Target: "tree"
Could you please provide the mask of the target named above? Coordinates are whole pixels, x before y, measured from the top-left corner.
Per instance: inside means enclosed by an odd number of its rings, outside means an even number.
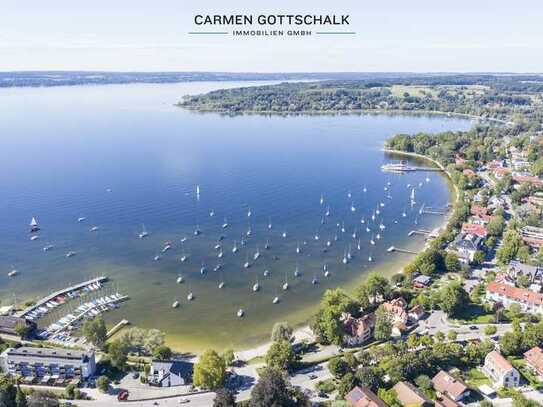
[[[344,333],[343,325],[339,318],[345,313],[356,313],[360,306],[341,289],[335,289],[333,290],[326,290],[321,300],[319,308],[311,327],[317,338],[320,343],[327,344],[332,343],[338,345],[342,344]]]
[[[160,345],[155,348],[153,352],[153,357],[160,360],[168,360],[172,358],[173,351],[167,346],[165,345]]]
[[[362,366],[356,371],[355,376],[356,380],[362,385],[372,389],[375,393],[381,384],[381,377],[383,377],[383,373],[381,369],[375,366]]]
[[[99,316],[93,319],[88,320],[83,324],[82,329],[83,336],[91,343],[95,346],[102,349],[105,344],[107,337],[107,330],[103,317]]]
[[[70,400],[76,399],[75,398],[75,392],[76,388],[74,384],[69,384],[65,389],[65,397]]]
[[[454,282],[443,288],[440,292],[440,306],[443,311],[449,316],[454,316],[459,314],[465,307],[469,302],[469,297],[466,292],[458,282]]]
[[[234,393],[230,390],[226,388],[221,388],[216,391],[216,395],[213,403],[213,407],[236,407],[236,401]]]
[[[429,376],[425,375],[418,375],[415,380],[415,384],[426,394],[430,392],[433,388],[433,384]]]
[[[497,327],[494,325],[487,325],[484,330],[485,335],[491,336],[492,335],[496,334],[497,330]]]
[[[387,340],[391,338],[392,332],[392,318],[389,312],[381,306],[375,311],[375,320],[374,335],[375,339],[380,340]]]
[[[16,407],[16,402],[17,390],[11,377],[4,375],[0,375],[0,406],[5,407],[3,406],[10,407]]]
[[[270,367],[275,367],[280,369],[289,371],[291,369],[292,365],[296,359],[296,355],[290,343],[285,340],[281,340],[273,342],[266,355],[266,364]]]
[[[349,371],[349,367],[347,363],[344,359],[338,356],[337,356],[330,359],[328,364],[328,368],[330,372],[334,377],[338,379],[342,377]]]
[[[155,349],[165,343],[165,334],[161,331],[157,329],[149,329],[146,333],[144,340],[144,347],[149,354],[152,354]]]
[[[499,340],[501,352],[506,356],[511,356],[518,355],[522,350],[521,345],[521,337],[517,334],[513,332],[506,332]]]
[[[128,346],[121,340],[117,339],[117,340],[111,342],[108,346],[108,353],[111,365],[116,368],[121,370],[125,368],[128,357]]]
[[[389,295],[390,291],[390,284],[388,279],[380,274],[376,272],[371,272],[364,283],[365,288],[366,286],[366,291],[372,303],[376,303],[379,298],[385,298]]]
[[[478,266],[485,262],[486,257],[486,253],[481,250],[478,250],[474,253],[473,258],[473,259],[471,263],[476,266]]]
[[[250,407],[295,407],[295,402],[291,396],[291,390],[289,387],[288,380],[280,369],[268,367],[261,373],[258,381],[251,391]]]
[[[233,350],[234,349],[228,349],[223,352],[222,357],[224,360],[227,367],[232,365],[235,360],[235,354]]]
[[[271,338],[273,342],[282,340],[290,342],[293,340],[293,329],[289,326],[288,322],[278,322],[274,324],[272,331]]]
[[[27,397],[25,393],[23,392],[19,386],[17,386],[16,396],[15,399],[15,403],[16,407],[27,407],[28,405]]]
[[[447,272],[455,273],[459,271],[460,271],[461,265],[457,255],[453,254],[455,253],[448,253],[446,254],[445,259],[445,265]]]
[[[15,333],[22,339],[28,339],[32,332],[32,327],[24,323],[19,322],[15,325],[14,329]]]
[[[194,367],[193,381],[195,386],[212,390],[219,388],[223,384],[226,373],[226,366],[223,358],[218,353],[213,350],[206,350],[202,355]]]
[[[99,376],[96,380],[96,385],[98,389],[104,393],[107,393],[109,389],[110,383],[109,377],[101,375],[103,376]]]
[[[355,379],[352,373],[349,372],[343,376],[337,386],[338,396],[338,397],[342,399],[351,391],[355,384]]]
[[[35,391],[30,394],[28,401],[28,407],[58,407],[60,404],[55,394],[51,392],[47,391]]]
[[[453,341],[455,341],[457,338],[457,332],[453,330],[449,330],[447,334],[447,336],[448,340]]]

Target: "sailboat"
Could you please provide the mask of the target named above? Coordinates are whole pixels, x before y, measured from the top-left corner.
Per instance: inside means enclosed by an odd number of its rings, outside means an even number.
[[[282,288],[284,291],[288,290],[289,286],[288,282],[287,273],[285,273],[285,282],[282,286]]]
[[[318,235],[318,230],[314,236],[314,240],[318,241],[320,238],[319,233]]]
[[[365,194],[367,191],[367,190],[366,186],[363,186],[363,189],[362,189]]]
[[[200,231],[199,225],[197,225],[195,231],[194,230],[194,235],[197,236],[201,234],[201,229]]]
[[[355,239],[357,238],[357,229],[356,226],[352,234],[352,238]]]
[[[296,252],[298,254],[302,253],[301,252],[301,248],[299,244],[299,241],[297,241]]]
[[[185,252],[183,243],[181,243],[182,254],[181,259],[180,257],[181,262],[185,262],[186,261],[188,257]]]
[[[140,235],[138,235],[140,239],[142,239],[148,236],[148,233],[146,229],[144,224],[142,224],[142,231],[138,234]]]
[[[349,245],[349,248],[347,252],[347,258],[349,261],[352,260],[351,245]]]
[[[84,222],[86,219],[86,217],[80,217],[76,220],[79,222]]]
[[[236,241],[234,239],[234,244],[232,249],[232,253],[234,253],[234,254],[238,252],[238,249]]]
[[[179,306],[180,305],[178,300],[175,300],[172,305],[172,308],[178,308]]]
[[[364,218],[362,217],[360,221],[361,224],[365,224],[365,222],[366,222]]]
[[[195,297],[192,291],[188,293],[187,298],[188,301],[192,301]]]
[[[410,201],[412,206],[416,203],[415,198],[415,189],[413,188],[411,192],[410,199]]]
[[[372,233],[372,236],[370,240],[370,243],[371,245],[375,245],[374,237]]]
[[[318,284],[319,281],[318,280],[316,275],[315,273],[311,282],[314,285]]]
[[[268,229],[271,230],[272,228],[272,226],[271,217],[269,217],[268,225]]]
[[[38,225],[37,221],[35,217],[32,217],[30,224],[31,229],[30,230],[31,233],[34,233],[40,230],[39,226]]]
[[[248,208],[247,217],[251,217],[252,215],[252,211],[250,207]]]
[[[348,198],[350,199],[352,196],[352,194],[350,190],[349,190],[347,194]]]
[[[196,194],[198,200],[200,197],[200,189],[199,185],[196,185]]]
[[[250,267],[249,256],[247,253],[246,262],[244,264],[244,268],[246,268],[246,269]]]
[[[322,193],[321,192],[320,201],[320,205],[323,205],[324,203],[324,197]]]
[[[356,210],[356,206],[355,208],[354,203],[351,203],[351,208],[350,206],[351,212],[355,212]]]
[[[325,263],[323,266],[323,272],[325,277],[328,277],[330,274],[330,272],[329,272],[327,264]]]
[[[294,272],[294,276],[296,277],[300,277],[301,273],[300,273],[298,265],[297,264]]]
[[[385,230],[386,226],[381,222],[379,226],[380,230]]]
[[[213,209],[211,209],[209,213],[209,216],[212,217],[216,214],[215,213]]]
[[[224,221],[222,225],[222,228],[225,229],[229,226],[228,221],[227,223],[227,219],[225,216]]]
[[[407,214],[405,208],[402,213],[402,217],[407,217]]]
[[[206,274],[207,270],[207,269],[204,263],[202,263],[202,265],[200,269],[200,273],[203,275]]]
[[[368,262],[372,262],[373,260],[373,258],[371,252],[370,253],[368,258]]]
[[[244,316],[244,310],[240,308],[237,313],[237,315],[240,319],[241,318]]]
[[[183,276],[179,274],[176,280],[177,284],[180,284],[184,282],[184,280]]]
[[[343,264],[347,264],[348,262],[347,254],[345,250],[344,255],[342,261]]]
[[[256,252],[254,254],[253,258],[255,261],[259,259],[258,258],[260,257],[260,252],[258,246],[257,247]]]
[[[265,250],[269,250],[271,248],[270,244],[269,239],[266,239],[266,242],[264,246]]]
[[[253,293],[254,292],[258,292],[260,289],[260,285],[258,281],[258,278],[257,278],[255,283],[252,288]]]
[[[372,213],[372,214],[371,218],[374,222],[376,217],[375,209]]]
[[[357,248],[360,252],[361,248],[361,240],[359,237],[357,245]]]
[[[331,242],[330,240],[327,240],[326,245],[328,247],[330,247],[332,243]]]
[[[325,216],[328,217],[330,216],[330,208],[328,205],[325,213]]]
[[[377,233],[376,235],[376,239],[378,239],[378,241],[381,237],[380,233]]]
[[[346,233],[344,232],[346,231],[344,222],[342,222],[341,231],[342,233]]]

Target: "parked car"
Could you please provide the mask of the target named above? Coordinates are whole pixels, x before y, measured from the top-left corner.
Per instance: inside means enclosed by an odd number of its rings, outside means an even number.
[[[128,398],[129,392],[126,390],[120,390],[120,391],[117,396],[118,401],[126,401]]]

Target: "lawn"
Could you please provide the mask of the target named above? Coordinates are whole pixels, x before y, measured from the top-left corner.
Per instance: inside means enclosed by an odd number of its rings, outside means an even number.
[[[466,382],[471,386],[476,389],[480,386],[483,385],[489,385],[489,387],[492,383],[490,379],[481,371],[479,369],[473,368],[468,371],[466,375]]]
[[[491,312],[486,312],[482,306],[478,304],[469,304],[454,321],[461,324],[484,324],[495,323],[495,315]]]
[[[509,359],[513,365],[520,373],[523,378],[528,382],[530,386],[537,390],[543,387],[543,383],[539,379],[527,365],[525,360],[521,358]]]
[[[432,97],[437,95],[438,91],[430,87],[424,86],[414,86],[396,85],[392,85],[391,90],[392,94],[397,97],[402,97],[406,91],[410,96],[419,97],[425,96],[424,93],[431,95]]]

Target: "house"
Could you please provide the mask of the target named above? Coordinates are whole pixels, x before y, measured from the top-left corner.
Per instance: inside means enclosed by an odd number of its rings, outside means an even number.
[[[488,201],[487,206],[489,209],[496,209],[505,207],[505,202],[504,198],[495,196],[491,196]]]
[[[441,394],[437,396],[436,396],[434,404],[437,407],[460,407],[460,404],[445,395]]]
[[[345,334],[343,338],[344,343],[349,346],[357,346],[362,344],[373,338],[373,332],[375,324],[375,318],[373,313],[369,313],[359,318],[354,318],[349,314],[345,317],[343,319]]]
[[[435,390],[442,395],[446,396],[454,401],[459,401],[463,399],[469,395],[470,391],[466,384],[462,381],[455,378],[447,372],[442,370],[433,377],[432,382]]]
[[[31,337],[34,334],[36,329],[36,324],[33,322],[26,319],[8,315],[0,316],[0,333],[4,334],[13,335],[17,335],[17,326],[23,326],[27,328]]]
[[[5,373],[22,377],[24,383],[56,384],[65,384],[73,380],[77,380],[86,379],[94,374],[96,368],[94,351],[79,351],[70,349],[52,348],[24,347],[16,348],[7,348],[0,356],[0,365]]]
[[[531,175],[516,174],[512,177],[515,182],[516,182],[520,184],[525,183],[531,184],[532,185],[536,187],[539,187],[543,185],[543,182],[539,177]]]
[[[521,229],[521,237],[525,243],[534,248],[539,248],[543,247],[543,228],[536,227],[530,226],[526,226]]]
[[[429,406],[433,405],[420,390],[410,383],[405,381],[401,381],[392,387],[396,393],[396,397],[402,406],[406,407]]]
[[[424,315],[425,311],[423,306],[419,304],[418,304],[411,308],[408,312],[408,318],[410,322],[415,323],[419,321]]]
[[[401,335],[401,332],[405,330],[407,326],[408,322],[407,303],[401,296],[397,298],[382,304],[383,309],[389,313],[392,317],[393,333],[395,335]]]
[[[489,215],[489,213],[488,208],[479,205],[473,204],[471,205],[470,211],[471,215],[475,216],[480,217],[480,216]]]
[[[345,399],[351,407],[388,407],[385,403],[367,387],[363,386],[356,386],[346,395]]]
[[[420,289],[430,286],[432,279],[431,277],[422,274],[413,279],[413,284],[414,288],[422,288]]]
[[[494,383],[494,387],[499,388],[503,387],[507,388],[518,387],[520,382],[520,374],[511,364],[508,360],[503,357],[500,353],[494,350],[495,351],[489,352],[485,358],[484,365],[482,371],[491,378]]]
[[[537,346],[524,353],[524,358],[529,366],[535,371],[536,371],[538,375],[543,376],[543,350]]]
[[[471,169],[464,169],[463,171],[463,175],[469,178],[474,178],[478,175]]]
[[[165,387],[169,387],[186,385],[192,382],[193,364],[182,360],[153,360],[151,366],[150,372],[148,376],[148,382],[150,386]]]
[[[494,169],[494,175],[497,179],[501,180],[504,176],[511,173],[511,169],[510,168],[498,167]]]
[[[479,236],[472,234],[460,233],[451,244],[451,248],[457,252],[460,262],[469,263],[474,260],[475,253],[482,247],[483,239]]]
[[[493,281],[487,285],[486,292],[486,299],[501,304],[506,308],[512,304],[519,304],[523,312],[539,313],[543,313],[543,294],[534,292],[530,290],[509,285]]]
[[[486,227],[484,225],[473,223],[464,223],[462,226],[462,233],[467,234],[471,234],[482,238],[486,238],[488,234]]]
[[[528,277],[530,282],[543,282],[543,268],[522,263],[516,260],[514,260],[509,263],[507,270],[508,275],[514,279],[521,275]]]
[[[497,283],[509,285],[514,287],[516,286],[515,281],[515,279],[508,274],[502,273],[497,273],[495,279],[493,280]]]

